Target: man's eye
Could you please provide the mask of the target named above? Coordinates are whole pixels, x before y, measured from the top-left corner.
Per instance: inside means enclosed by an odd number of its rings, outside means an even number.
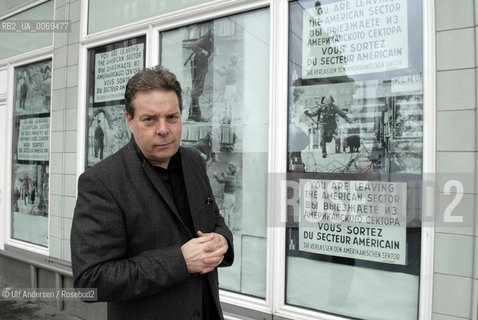
[[[150,117],[145,117],[147,118],[143,118],[142,121],[144,124],[145,125],[150,126],[154,124],[154,119]]]

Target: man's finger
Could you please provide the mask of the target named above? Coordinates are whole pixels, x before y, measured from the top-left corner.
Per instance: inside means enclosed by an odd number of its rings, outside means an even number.
[[[202,259],[202,263],[207,266],[217,266],[222,261],[224,257],[222,256],[211,256]]]
[[[211,267],[207,267],[203,269],[202,269],[200,273],[201,274],[205,274],[210,272],[214,270],[216,268]]]
[[[203,232],[199,231],[197,232],[198,238],[195,239],[198,239],[199,243],[204,243],[210,241],[214,239],[214,235],[212,234],[204,234]]]
[[[227,254],[226,253],[228,249],[228,245],[227,244],[223,246],[217,246],[219,247],[212,248],[209,246],[205,247],[203,251],[207,253],[207,257],[221,256],[225,254]]]

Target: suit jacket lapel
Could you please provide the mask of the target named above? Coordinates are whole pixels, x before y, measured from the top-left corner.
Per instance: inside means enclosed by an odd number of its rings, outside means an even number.
[[[182,152],[181,157],[183,174],[184,178],[185,187],[186,191],[192,218],[194,227],[195,227],[196,231],[201,224],[199,220],[200,216],[193,213],[196,209],[201,207],[204,203],[201,202],[207,200],[200,198],[195,190],[201,190],[206,187],[200,183],[205,179],[198,175],[198,170],[202,170],[202,168],[193,167],[191,159],[188,158],[186,152]]]
[[[186,225],[181,217],[175,204],[175,202],[167,188],[161,180],[161,179],[157,174],[155,170],[149,162],[145,159],[143,163],[143,166],[146,173],[158,192],[164,200],[184,228],[191,237],[193,236]]]
[[[142,155],[142,153],[139,148],[136,144],[133,137],[132,137],[130,141],[133,150],[135,150],[139,155],[142,161],[142,165],[145,172],[148,177],[153,184],[155,188],[163,199],[184,228],[187,233],[192,237],[191,233],[180,216],[174,200],[171,195],[167,188],[161,180],[161,179],[158,175],[153,167],[146,158]]]

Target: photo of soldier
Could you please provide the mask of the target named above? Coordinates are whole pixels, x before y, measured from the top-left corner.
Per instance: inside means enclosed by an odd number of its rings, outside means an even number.
[[[325,158],[327,157],[327,143],[331,142],[335,138],[336,142],[338,141],[338,149],[340,153],[340,139],[337,135],[337,122],[336,117],[337,115],[341,117],[349,123],[353,122],[347,117],[346,113],[334,104],[335,100],[332,96],[326,96],[321,98],[320,104],[315,106],[315,111],[305,110],[304,114],[311,118],[315,123],[316,121],[320,134],[320,145],[322,152],[322,157]],[[337,152],[337,145],[336,150]]]
[[[119,150],[122,147],[130,140],[131,136],[124,117],[124,104],[116,104],[113,105],[89,108],[88,111],[88,117],[87,162],[88,166],[92,166]]]
[[[51,59],[17,67],[15,69],[15,77],[14,81],[15,91],[15,95],[14,99],[16,115],[28,115],[46,113],[50,111],[51,95]]]
[[[20,87],[20,104],[19,108],[24,110],[26,109],[25,105],[27,97],[28,90],[28,86],[29,78],[26,69],[20,77],[18,83]]]
[[[101,120],[97,120],[97,126],[95,130],[94,139],[94,143],[95,157],[101,159],[103,159],[104,143],[104,132],[102,128],[101,127]]]
[[[241,229],[239,224],[235,221],[234,216],[234,209],[236,205],[236,195],[237,181],[236,174],[238,165],[232,161],[229,162],[226,171],[225,169],[222,173],[212,172],[218,183],[224,184],[223,200],[222,203],[221,212],[224,218],[227,225],[233,232],[237,232]]]
[[[184,64],[185,67],[190,62],[191,77],[192,81],[191,100],[188,117],[188,120],[199,122],[203,121],[201,110],[199,102],[199,97],[203,94],[204,86],[204,81],[209,68],[209,58],[212,53],[212,40],[211,31],[209,30],[206,34],[193,43],[189,48],[193,51]]]

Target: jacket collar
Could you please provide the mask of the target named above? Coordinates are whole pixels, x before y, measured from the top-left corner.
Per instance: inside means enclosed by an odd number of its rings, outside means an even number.
[[[173,213],[190,236],[192,236],[189,229],[181,218],[178,210],[175,204],[175,202],[167,188],[161,179],[158,175],[153,165],[146,159],[136,143],[133,136],[132,136],[129,144],[131,148],[135,150],[140,158],[142,163],[143,168],[146,174],[160,195],[169,207]],[[181,146],[178,150],[178,152],[181,152]],[[189,197],[189,191],[188,194]]]

